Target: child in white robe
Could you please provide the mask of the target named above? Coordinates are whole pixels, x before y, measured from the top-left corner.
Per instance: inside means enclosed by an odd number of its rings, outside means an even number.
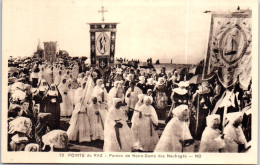
[[[92,97],[96,97],[98,102],[100,103],[100,110],[101,108],[100,114],[103,120],[104,121],[105,121],[107,114],[108,104],[107,106],[108,96],[107,90],[104,87],[103,81],[102,79],[98,79],[96,82],[96,86],[93,89],[92,93]]]
[[[126,106],[125,105],[122,98],[114,98],[114,105],[108,112],[104,127],[104,144],[103,151],[106,152],[131,152],[132,150],[133,142],[133,138],[131,130],[127,124],[126,122],[127,118],[125,111],[122,108],[122,106]]]
[[[100,105],[97,101],[97,98],[95,97],[93,98],[92,99],[92,103],[88,106],[89,118],[91,130],[92,133],[91,138],[93,140],[104,140],[104,122],[106,121],[103,121],[101,116],[100,113]]]
[[[155,128],[158,124],[158,118],[155,110],[151,105],[151,104],[153,100],[151,96],[144,96],[143,100],[144,104],[139,107],[137,107],[137,109],[139,112],[135,113],[140,115],[133,115],[132,126],[132,130],[134,134],[136,137],[135,142],[140,145],[143,151],[153,151],[159,140],[158,134]]]
[[[215,115],[211,115],[207,116],[206,121],[207,119],[207,126],[203,132],[200,145],[199,152],[217,152],[225,146],[225,141],[224,143],[223,137],[220,130],[218,129],[220,124],[220,115],[213,114]]]
[[[244,148],[245,150],[249,148],[250,147],[250,143],[248,143],[242,130],[241,125],[243,118],[243,113],[239,112],[236,112],[232,113],[228,113],[227,116],[227,124],[225,128],[224,126],[224,140],[226,145],[223,150],[225,152],[239,152],[239,145],[244,146]]]
[[[185,122],[189,117],[189,115],[188,106],[184,104],[181,104],[173,110],[173,113],[174,117],[170,120],[166,126],[160,139],[154,151],[155,152],[185,152],[186,150],[185,148],[191,145],[194,141],[190,133],[190,131],[186,122]]]

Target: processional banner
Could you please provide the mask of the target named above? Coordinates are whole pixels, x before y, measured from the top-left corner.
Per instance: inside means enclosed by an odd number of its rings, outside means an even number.
[[[247,89],[251,79],[251,53],[252,41],[251,18],[252,13],[249,9],[245,11],[241,11],[229,13],[212,13],[209,39],[206,59],[203,72],[203,79],[209,79],[213,77],[216,73],[219,80],[225,88],[227,88],[233,85],[238,81],[241,88],[246,90]]]
[[[51,62],[55,61],[56,57],[57,49],[57,41],[51,41],[49,42],[44,42],[44,56],[45,60],[49,61],[50,62]]]
[[[116,33],[116,27],[117,23],[90,23],[90,56],[91,66],[96,67],[103,73],[108,67],[109,66],[113,66],[114,62],[115,49]]]

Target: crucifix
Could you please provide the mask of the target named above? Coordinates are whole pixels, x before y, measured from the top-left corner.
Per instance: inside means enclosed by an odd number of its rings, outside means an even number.
[[[109,11],[107,10],[106,9],[105,11],[104,6],[102,6],[101,10],[97,11],[100,13],[102,13],[102,21],[104,22],[105,21],[104,17],[104,13]]]

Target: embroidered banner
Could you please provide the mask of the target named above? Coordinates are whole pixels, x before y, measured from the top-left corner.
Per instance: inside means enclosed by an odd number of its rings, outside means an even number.
[[[250,82],[251,78],[251,44],[252,40],[251,27],[251,11],[248,10],[244,11],[229,13],[213,13],[211,19],[211,23],[207,54],[206,61],[204,66],[203,75],[203,79],[210,79],[216,73],[220,81],[225,88],[227,88],[233,85],[238,81],[243,89],[247,88]]]
[[[57,46],[57,41],[53,42],[44,42],[44,56],[45,60],[52,62],[56,60]]]
[[[116,27],[117,23],[90,23],[90,42],[91,40],[90,50],[91,66],[96,67],[102,72],[100,73],[104,73],[108,66],[113,66],[114,64],[115,47],[116,33]]]

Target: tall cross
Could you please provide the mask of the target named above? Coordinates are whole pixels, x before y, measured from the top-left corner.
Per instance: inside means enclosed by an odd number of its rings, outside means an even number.
[[[102,20],[104,23],[105,18],[104,20],[104,13],[109,11],[107,10],[106,9],[105,11],[104,6],[102,6],[101,10],[100,10],[97,12],[102,13]]]

